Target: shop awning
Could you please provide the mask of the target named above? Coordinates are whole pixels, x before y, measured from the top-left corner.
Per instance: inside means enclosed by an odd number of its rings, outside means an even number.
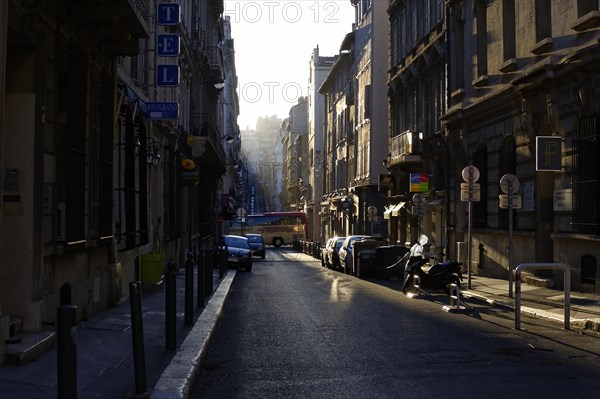
[[[399,210],[405,206],[406,202],[402,202],[398,204],[392,209],[391,217],[392,216],[393,216],[397,217],[398,215]]]
[[[427,203],[427,207],[430,208],[434,208],[440,206],[441,206],[443,199],[441,198],[437,198]]]
[[[392,216],[397,217],[398,215],[398,211],[407,203],[403,202],[393,205],[392,204],[389,208],[388,207],[384,213],[384,219],[389,219],[391,215]]]

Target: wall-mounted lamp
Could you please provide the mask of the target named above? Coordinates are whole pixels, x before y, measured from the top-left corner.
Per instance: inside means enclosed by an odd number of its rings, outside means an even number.
[[[226,134],[219,139],[221,140],[225,139],[225,141],[229,144],[230,144],[234,141],[234,137],[229,134]]]
[[[220,90],[222,90],[223,89],[225,85],[225,80],[224,82],[223,78],[219,77],[213,81],[213,86],[214,84],[215,89]]]
[[[192,170],[196,169],[197,165],[196,162],[186,157],[185,155],[181,154],[182,159],[180,162],[181,166],[185,169],[188,170]]]
[[[159,153],[162,147],[161,143],[153,139],[151,139],[152,141],[148,144],[147,149],[146,160],[147,164],[152,165],[156,168],[158,165],[160,161],[160,153]]]
[[[139,137],[140,136],[136,133],[134,137],[134,153],[136,157],[139,156],[139,152],[141,147],[141,143]]]

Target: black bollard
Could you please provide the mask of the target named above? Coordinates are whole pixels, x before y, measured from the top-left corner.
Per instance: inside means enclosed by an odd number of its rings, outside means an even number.
[[[226,250],[224,251],[222,251],[222,256],[220,261],[219,276],[222,279],[228,266],[228,251]]]
[[[197,299],[197,306],[203,309],[204,305],[204,283],[203,278],[206,265],[206,258],[205,251],[206,250],[202,249],[199,256],[197,276],[197,292],[198,290]]]
[[[221,260],[216,257],[218,255],[213,254],[212,260],[213,260],[205,269],[205,296],[208,297],[212,294],[213,284],[213,272],[215,265],[215,261],[220,262],[220,261]]]
[[[212,271],[216,265],[217,260],[214,248],[213,250],[207,251],[207,259],[206,265],[204,269],[204,296],[209,297],[211,293],[212,278],[208,279],[209,272],[212,273]]]
[[[166,346],[166,350],[176,350],[176,273],[177,275],[175,261],[171,258],[167,265],[167,270],[165,276],[165,302]]]
[[[191,251],[187,253],[187,258],[185,272],[185,314],[184,321],[186,325],[193,325],[193,289],[194,285],[193,276],[194,271],[193,268],[193,262],[192,255]]]
[[[145,366],[144,338],[143,333],[142,305],[141,300],[141,283],[138,281],[129,283],[130,291],[130,307],[132,330],[132,342],[134,366],[135,388],[135,394],[143,394],[147,393],[147,386]]]
[[[142,277],[141,274],[140,260],[139,256],[136,256],[134,260],[134,281],[141,281]]]
[[[73,399],[77,398],[77,340],[76,313],[77,306],[71,305],[60,305],[57,309],[57,388],[58,398],[65,399]]]

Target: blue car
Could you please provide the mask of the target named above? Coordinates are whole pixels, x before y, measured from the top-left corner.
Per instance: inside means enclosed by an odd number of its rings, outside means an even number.
[[[245,271],[250,272],[252,268],[252,250],[246,237],[234,235],[224,235],[222,245],[221,243],[221,248],[227,252],[227,263],[228,267],[238,268],[243,267]]]
[[[260,234],[256,234],[253,233],[249,234],[245,234],[245,236],[248,240],[254,256],[260,256],[263,260],[266,255],[266,247],[263,236]]]

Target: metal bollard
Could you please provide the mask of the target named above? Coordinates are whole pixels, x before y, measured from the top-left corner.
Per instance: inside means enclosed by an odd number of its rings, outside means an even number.
[[[191,251],[187,253],[187,258],[185,272],[185,314],[184,321],[186,325],[193,325],[193,286],[194,288],[193,279],[193,275],[194,271],[193,266],[192,252]]]
[[[418,289],[416,290],[419,291],[420,291],[420,277],[419,275],[415,275],[413,276],[414,280],[414,288]]]
[[[77,340],[76,313],[77,306],[71,305],[62,305],[57,308],[57,387],[58,397],[62,399],[73,399],[77,398]]]
[[[460,305],[460,292],[459,285],[453,282],[450,286],[450,302],[452,307],[458,308]]]
[[[214,250],[212,249],[207,251],[207,259],[206,266],[204,270],[204,296],[206,297],[210,296],[211,292],[210,287],[210,282],[208,278],[207,279],[208,273],[208,272],[214,268],[216,260]]]
[[[175,261],[171,258],[167,265],[167,270],[165,274],[165,319],[166,329],[165,333],[166,337],[166,350],[176,350],[176,266]]]
[[[420,284],[420,278],[417,274],[413,275],[413,292],[409,292],[405,295],[410,298],[418,297],[421,291]]]
[[[144,394],[148,392],[147,385],[145,365],[145,355],[143,329],[142,307],[141,298],[141,282],[130,282],[130,306],[131,314],[133,354],[134,365],[135,389],[135,394]]]
[[[462,301],[460,300],[461,296],[460,289],[460,285],[456,283],[450,283],[450,305],[448,306],[446,305],[441,308],[446,312],[453,313],[463,311],[467,309],[467,307],[463,305]]]
[[[226,254],[223,254],[221,261],[219,264],[219,278],[223,278],[224,276],[227,265],[227,258]]]
[[[205,273],[206,263],[206,256],[205,249],[201,249],[200,255],[198,263],[197,280],[197,292],[198,290],[197,299],[197,306],[203,308],[204,306],[204,302],[205,290],[203,277]]]
[[[515,290],[515,329],[520,329],[521,296],[521,274],[524,269],[536,269],[555,270],[559,269],[563,271],[564,277],[564,329],[569,330],[570,328],[570,285],[571,287],[570,278],[570,269],[565,264],[559,263],[525,263],[517,266],[515,270],[515,281],[516,285]]]
[[[222,251],[221,261],[220,262],[219,277],[222,278],[227,267],[228,263],[228,254],[226,251]]]

